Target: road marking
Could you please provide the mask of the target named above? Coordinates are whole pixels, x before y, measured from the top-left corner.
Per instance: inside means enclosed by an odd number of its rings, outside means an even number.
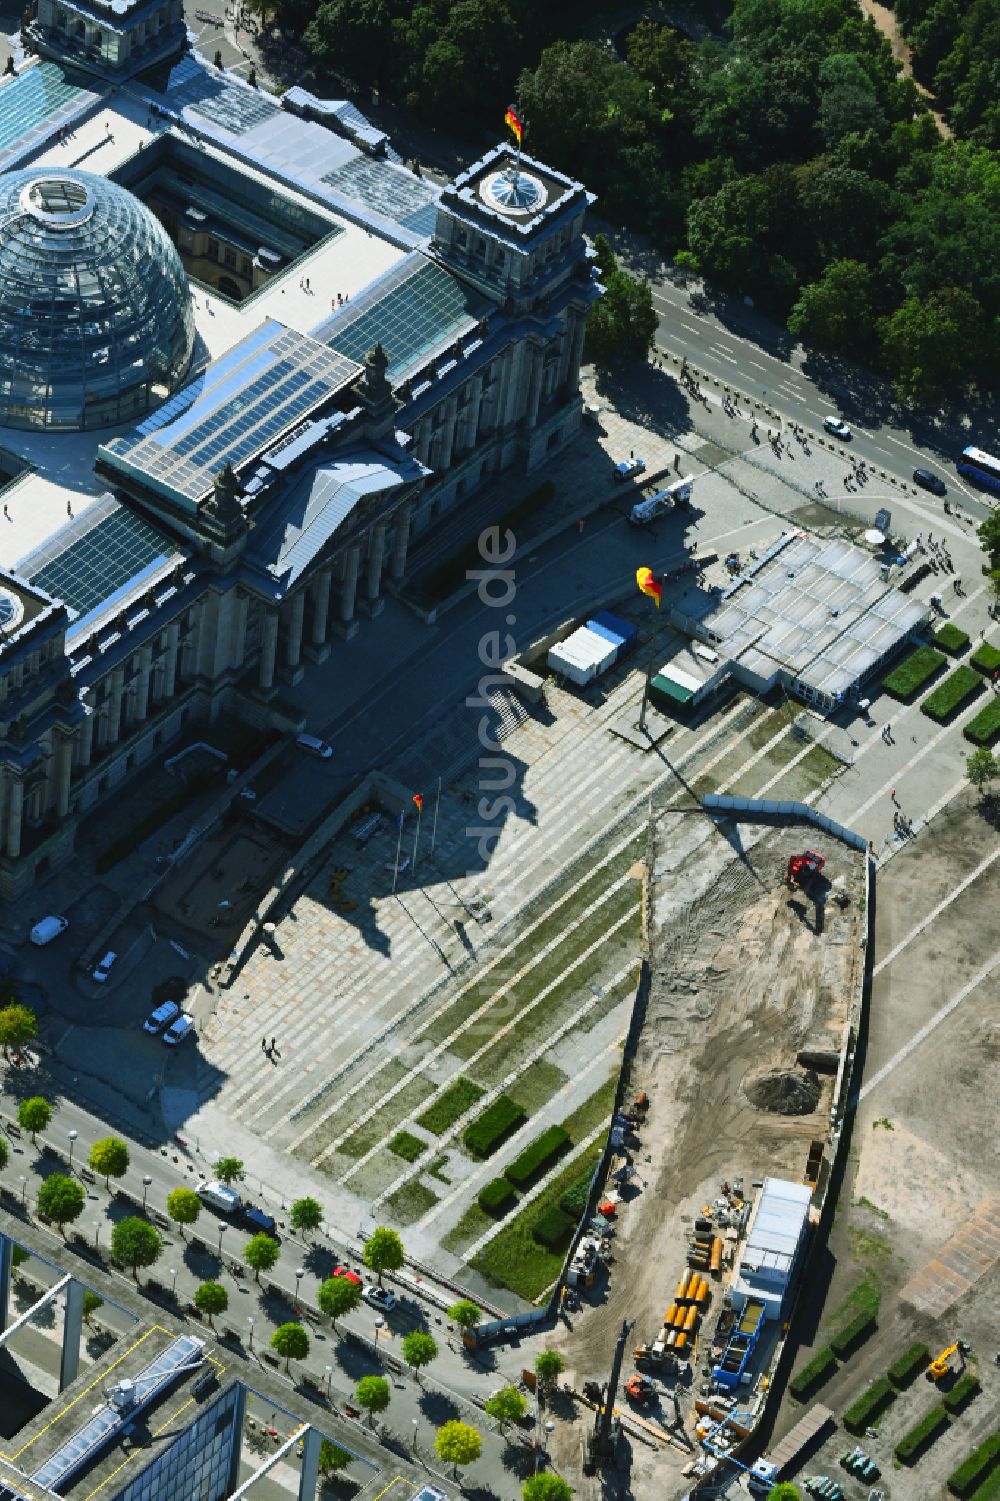
[[[977,973],[930,1018],[889,1061],[871,1077],[849,1103],[849,1108],[855,1107],[870,1095],[876,1087],[928,1037],[1000,964],[1000,951],[997,951]]]
[[[904,950],[920,933],[944,911],[986,870],[1000,857],[1000,847],[989,855],[970,873],[900,941],[889,952],[873,969],[873,979]]]
[[[767,368],[756,361],[752,360],[748,360],[747,363],[757,369],[767,374]]]

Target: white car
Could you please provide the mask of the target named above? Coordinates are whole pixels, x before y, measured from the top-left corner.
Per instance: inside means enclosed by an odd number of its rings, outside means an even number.
[[[109,949],[92,972],[92,979],[97,983],[103,984],[107,979],[118,957],[117,952]]]
[[[852,431],[848,424],[836,416],[826,416],[823,421],[824,430],[834,436],[846,441],[852,438]]]
[[[169,1046],[176,1046],[183,1042],[190,1034],[194,1032],[195,1026],[194,1018],[183,1012],[174,1021],[163,1034],[163,1042]]]
[[[396,1305],[396,1295],[391,1291],[381,1287],[375,1286],[365,1286],[362,1295],[363,1300],[372,1307],[384,1312],[390,1312]]]
[[[324,760],[332,757],[334,753],[331,745],[319,738],[308,734],[300,734],[296,739],[296,744],[299,749]]]
[[[202,1200],[217,1212],[231,1216],[240,1209],[242,1201],[238,1192],[220,1181],[201,1180],[197,1183],[195,1191]]]
[[[620,462],[615,468],[616,480],[624,481],[644,472],[646,468],[645,461],[641,458],[633,456],[628,460]]]
[[[165,1001],[153,1011],[143,1024],[144,1031],[154,1036],[171,1024],[180,1014],[180,1006],[174,1001]]]
[[[38,946],[46,945],[62,934],[69,927],[69,919],[64,916],[50,915],[42,919],[31,928],[30,939],[32,943]]]

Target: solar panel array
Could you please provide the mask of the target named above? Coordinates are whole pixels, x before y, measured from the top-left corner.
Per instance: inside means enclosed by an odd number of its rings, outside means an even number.
[[[410,219],[430,209],[430,228],[433,229],[436,215],[437,194],[405,170],[385,162],[359,157],[324,175],[322,180],[336,191],[360,202],[389,219],[411,227]]]
[[[476,324],[491,305],[438,265],[418,253],[400,263],[366,290],[358,299],[326,321],[316,335],[349,358],[361,361],[376,342],[381,342],[389,357],[391,378],[398,382],[430,354]]]
[[[214,477],[227,462],[237,470],[329,400],[361,372],[358,364],[308,337],[268,320],[176,395],[131,434],[101,446],[101,458],[124,473],[146,478],[163,492],[196,504],[210,494]]]
[[[62,528],[52,539],[22,561],[18,568],[31,582],[68,606],[78,616],[87,615],[153,564],[182,555],[169,538],[109,495],[91,506],[76,523]]]
[[[50,61],[43,61],[2,85],[0,89],[0,162],[9,157],[22,156],[34,137],[42,138],[49,135],[54,127],[70,119],[88,105],[98,99],[99,95],[81,86],[59,65]]]
[[[53,1490],[65,1483],[110,1440],[115,1433],[131,1420],[132,1411],[124,1412],[113,1406],[107,1405],[100,1408],[29,1477],[34,1484]],[[192,1336],[181,1336],[164,1350],[134,1380],[135,1402],[141,1404],[148,1402],[173,1379],[181,1367],[191,1364],[194,1358],[203,1348],[203,1342]]]
[[[168,88],[171,106],[178,109],[188,107],[204,118],[234,134],[240,135],[280,113],[280,106],[266,93],[236,84],[209,72],[205,66],[190,58],[181,60],[171,72]]]

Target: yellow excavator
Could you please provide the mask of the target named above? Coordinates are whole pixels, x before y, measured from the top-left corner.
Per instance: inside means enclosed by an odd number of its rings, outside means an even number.
[[[958,1341],[943,1349],[940,1353],[931,1363],[926,1373],[928,1381],[939,1383],[952,1369],[951,1363],[952,1357],[958,1354],[964,1367],[964,1359],[969,1347],[964,1341]]]

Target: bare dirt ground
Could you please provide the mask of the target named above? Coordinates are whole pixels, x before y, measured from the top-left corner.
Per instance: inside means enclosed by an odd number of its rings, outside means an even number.
[[[821,1074],[816,1109],[808,1115],[780,1116],[753,1107],[743,1088],[762,1068],[798,1072],[795,1053],[805,1045],[837,1050],[862,962],[862,857],[827,839],[827,877],[842,886],[850,900],[844,911],[828,900],[820,923],[812,902],[782,885],[787,854],[816,844],[816,830],[738,826],[717,829],[700,815],[670,814],[656,824],[651,933],[652,990],[633,1076],[652,1101],[638,1162],[643,1188],[620,1215],[610,1279],[593,1288],[589,1303],[557,1338],[575,1388],[588,1379],[607,1379],[615,1338],[624,1320],[635,1321],[624,1372],[632,1370],[631,1345],[655,1337],[685,1263],[689,1225],[705,1204],[718,1195],[720,1182],[742,1176],[746,1185],[766,1174],[802,1179],[811,1142],[825,1138],[834,1079]],[[687,1487],[679,1471],[690,1456],[691,1396],[688,1390],[680,1402],[686,1431],[670,1449],[632,1441],[629,1465],[608,1477],[589,1480],[578,1474],[586,1411],[558,1425],[552,1437],[555,1462],[565,1466],[583,1498],[604,1493],[679,1496]],[[670,1401],[646,1410],[651,1420],[666,1425],[676,1417]]]

